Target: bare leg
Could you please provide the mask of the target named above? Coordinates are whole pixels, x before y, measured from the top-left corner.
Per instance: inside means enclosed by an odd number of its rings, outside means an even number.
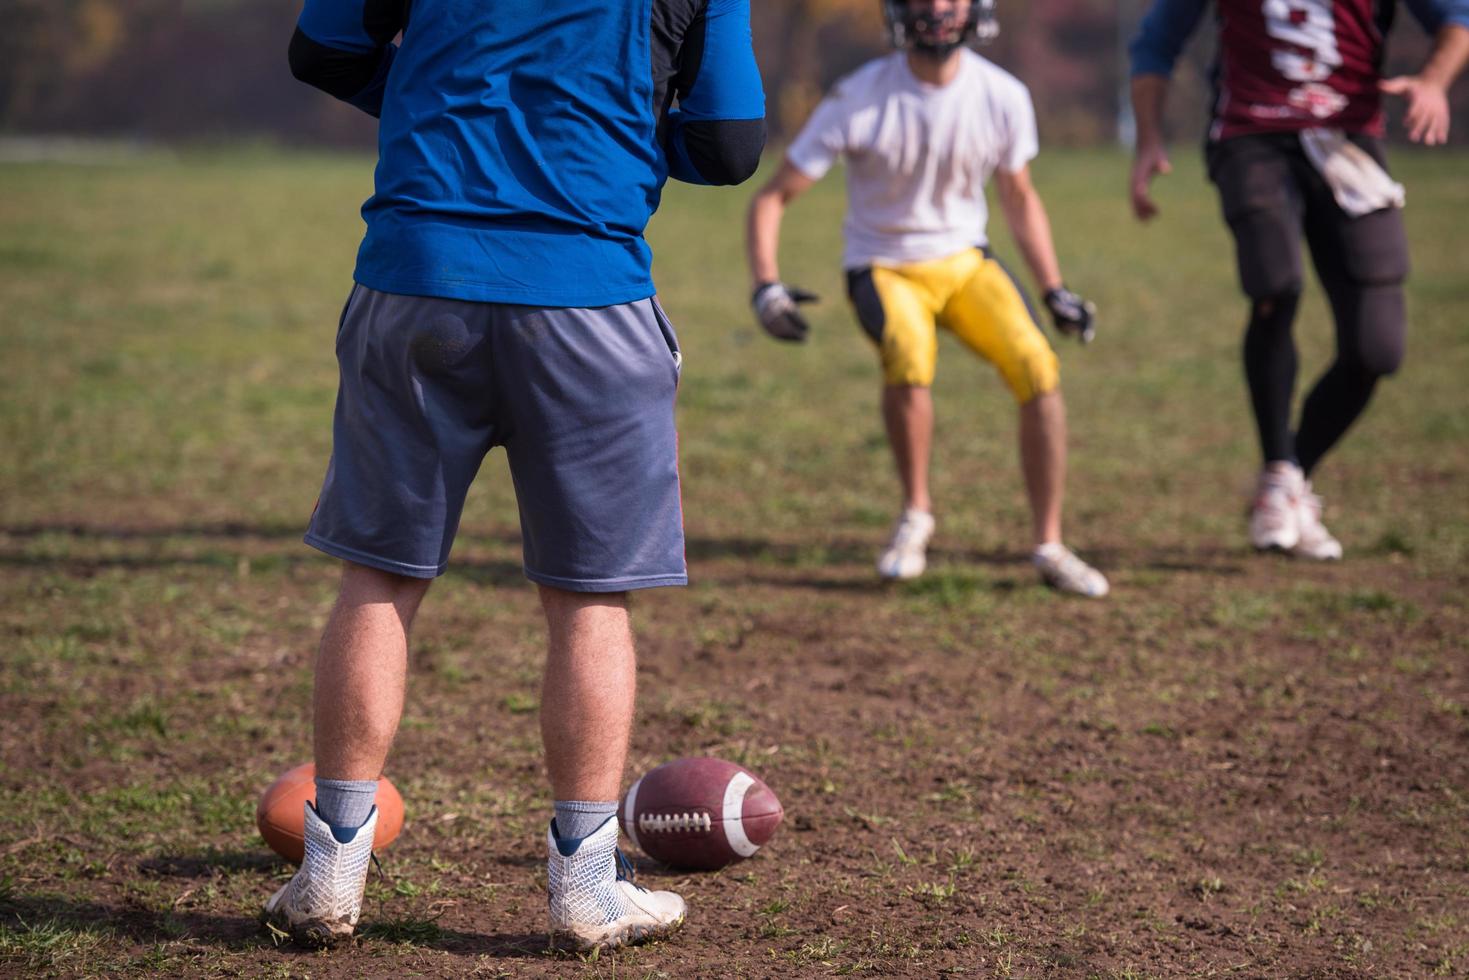
[[[540,594],[550,632],[540,718],[548,774],[558,808],[548,839],[547,882],[551,941],[587,950],[600,946],[614,947],[659,936],[678,928],[687,913],[684,899],[671,892],[646,890],[621,877],[614,858],[619,830],[611,812],[619,795],[635,702],[635,657],[624,594],[573,593],[541,585]],[[606,803],[609,811],[595,828],[562,835],[562,802]],[[562,845],[573,844],[569,855]]]
[[[430,581],[399,576],[348,562],[344,564],[339,596],[324,633],[316,667],[314,699],[314,751],[318,777],[345,780],[374,780],[379,779],[402,713],[407,665],[407,633]]]
[[[635,703],[635,656],[624,594],[571,593],[541,585],[540,594],[549,629],[549,645],[543,682],[540,719],[548,773],[555,800],[614,801],[619,795]]]
[[[930,513],[932,508],[928,484],[928,475],[931,452],[934,414],[931,391],[928,387],[908,386],[884,386],[882,398],[882,412],[904,495],[904,507]]]
[[[1066,453],[1067,432],[1065,409],[1061,393],[1058,389],[1035,397],[1020,408],[1020,452],[1029,503],[1032,511],[1035,546],[1061,542],[1061,520],[1067,458]]]

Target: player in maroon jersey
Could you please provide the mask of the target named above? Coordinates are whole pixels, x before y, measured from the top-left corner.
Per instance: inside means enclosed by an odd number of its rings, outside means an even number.
[[[1381,146],[1384,93],[1405,98],[1408,137],[1431,146],[1446,142],[1450,119],[1447,90],[1469,59],[1469,0],[1404,0],[1408,9],[1437,40],[1431,56],[1418,75],[1382,79],[1383,43],[1395,12],[1396,0],[1215,0],[1219,50],[1215,74],[1216,100],[1206,150],[1209,176],[1219,189],[1225,218],[1235,238],[1239,276],[1251,306],[1243,359],[1265,462],[1249,519],[1253,545],[1317,559],[1339,559],[1342,547],[1321,522],[1321,504],[1308,482],[1316,465],[1364,410],[1378,379],[1395,371],[1403,358],[1406,323],[1402,286],[1409,265],[1401,212],[1405,192],[1387,173]],[[1155,0],[1131,46],[1137,141],[1131,180],[1132,205],[1139,219],[1148,220],[1159,212],[1149,193],[1150,179],[1171,170],[1161,132],[1162,109],[1171,68],[1210,4],[1205,0]],[[1306,398],[1296,431],[1289,422],[1298,361],[1291,331],[1304,278],[1299,240],[1303,233],[1335,317],[1337,357]]]

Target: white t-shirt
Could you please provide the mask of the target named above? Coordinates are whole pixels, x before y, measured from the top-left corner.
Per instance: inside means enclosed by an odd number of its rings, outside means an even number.
[[[950,84],[936,87],[916,79],[902,51],[872,61],[837,83],[786,151],[789,161],[812,180],[823,177],[840,156],[847,159],[848,212],[844,224],[845,242],[844,267],[851,269],[879,262],[901,263],[936,259],[988,242],[985,185],[996,168],[1010,174],[1020,171],[1039,152],[1035,112],[1027,89],[1017,78],[970,50],[962,48],[960,72]]]

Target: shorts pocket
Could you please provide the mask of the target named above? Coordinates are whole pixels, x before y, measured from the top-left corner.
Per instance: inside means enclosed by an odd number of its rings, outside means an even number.
[[[347,322],[353,303],[360,289],[360,285],[354,282],[347,298],[340,313],[337,334],[338,341],[340,341],[341,336]]]
[[[676,375],[681,372],[683,358],[674,326],[655,295],[650,301],[656,320],[672,358]]]

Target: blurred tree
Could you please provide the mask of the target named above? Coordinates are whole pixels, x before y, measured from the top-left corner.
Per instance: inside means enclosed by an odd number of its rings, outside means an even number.
[[[6,8],[6,30],[0,33],[0,119],[33,110],[66,81],[92,73],[112,59],[124,36],[124,14],[114,0],[8,0],[0,9]]]
[[[881,49],[883,34],[880,0],[753,0],[752,16],[757,29],[757,49],[765,81],[773,130],[789,135],[798,128],[832,82]]]
[[[284,56],[302,0],[0,0],[0,132],[87,134],[163,139],[272,136],[284,140],[368,147],[375,143],[375,126],[369,118],[292,80]],[[1105,141],[1114,137],[1127,72],[1122,50],[1148,0],[1002,0],[998,9],[1003,33],[982,54],[1017,74],[1031,88],[1047,144]],[[887,49],[879,0],[752,0],[752,26],[766,86],[774,141],[789,138],[834,80]],[[1170,104],[1170,129],[1181,140],[1201,139],[1209,100],[1207,70],[1212,45],[1208,29],[1201,30],[1177,76]],[[1390,70],[1411,70],[1420,64],[1429,43],[1406,16],[1391,38]],[[1469,144],[1469,83],[1455,90],[1456,141]]]

